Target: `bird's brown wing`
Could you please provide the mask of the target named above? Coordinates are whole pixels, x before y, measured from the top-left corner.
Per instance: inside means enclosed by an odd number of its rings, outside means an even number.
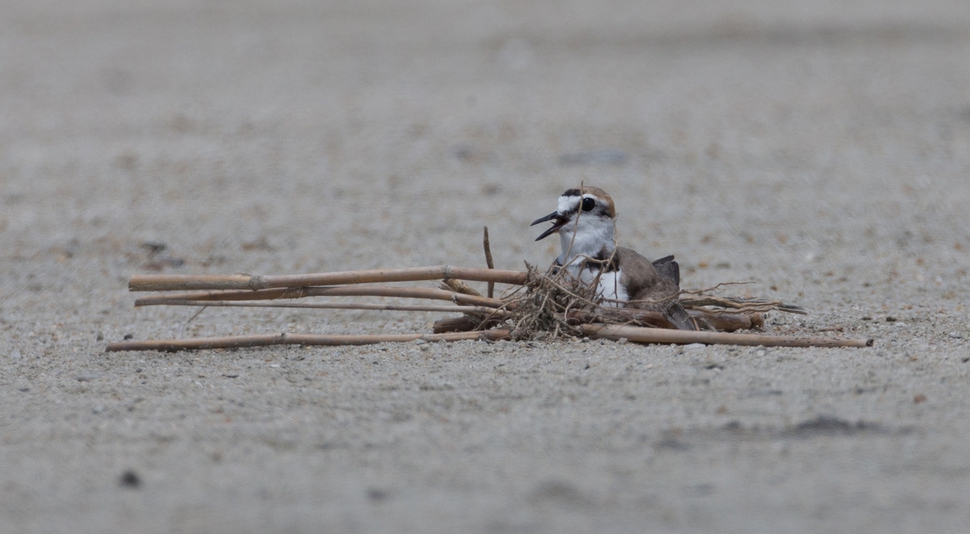
[[[620,282],[627,288],[629,300],[659,300],[679,292],[678,283],[672,278],[663,275],[652,262],[635,251],[624,247],[616,247],[616,254],[622,273]]]
[[[620,281],[628,290],[629,300],[634,301],[629,306],[637,308],[661,311],[669,321],[679,329],[686,330],[697,330],[697,326],[676,297],[663,302],[666,298],[676,295],[679,291],[679,266],[672,255],[652,263],[634,250],[623,247],[617,247],[616,252],[622,272]]]

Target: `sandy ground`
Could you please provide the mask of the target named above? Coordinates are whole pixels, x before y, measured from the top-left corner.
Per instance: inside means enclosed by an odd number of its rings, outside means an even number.
[[[963,2],[703,2],[344,2],[9,1],[0,6],[0,523],[2,532],[840,532],[962,532],[970,522],[970,318],[967,310],[970,225],[970,8]],[[215,310],[134,309],[126,278],[144,272],[283,274],[382,266],[483,265],[480,235],[487,224],[499,268],[551,262],[555,240],[534,243],[530,221],[553,210],[558,193],[583,181],[607,188],[618,202],[620,242],[653,257],[676,253],[688,288],[750,279],[739,292],[794,301],[813,310],[810,316],[770,316],[768,332],[814,332],[876,338],[875,348],[846,350],[646,346],[608,342],[407,344],[352,348],[280,348],[171,354],[102,352],[109,341],[255,332],[348,333],[426,331],[436,316],[393,313]],[[167,246],[152,258],[146,242]]]

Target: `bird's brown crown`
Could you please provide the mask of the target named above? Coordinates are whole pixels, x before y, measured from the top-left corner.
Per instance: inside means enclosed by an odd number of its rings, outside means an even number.
[[[606,205],[608,215],[612,218],[616,217],[615,205],[610,195],[604,190],[595,186],[584,186],[581,188],[572,188],[565,191],[561,196],[568,197],[581,197],[585,195],[590,195],[600,200]]]

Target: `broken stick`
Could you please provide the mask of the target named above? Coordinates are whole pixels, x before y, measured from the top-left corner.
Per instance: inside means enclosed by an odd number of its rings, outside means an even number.
[[[312,303],[288,302],[270,301],[194,300],[156,298],[152,300],[152,305],[190,306],[199,307],[240,307],[329,309],[392,311],[444,312],[448,313],[459,312],[480,314],[497,317],[506,317],[508,312],[496,308],[473,306],[437,306],[355,303],[316,302]]]
[[[585,324],[580,327],[585,335],[595,338],[603,338],[617,340],[625,338],[630,341],[641,343],[680,344],[691,344],[696,343],[775,347],[853,347],[860,348],[873,346],[873,339],[838,339],[832,338],[728,333],[704,331],[690,331],[601,324]]]
[[[385,269],[350,271],[299,275],[277,275],[255,276],[239,274],[235,275],[134,275],[129,282],[129,291],[212,290],[259,290],[273,288],[289,288],[349,284],[356,284],[451,279],[524,285],[528,279],[528,273],[519,271],[456,267],[446,266],[419,267],[400,269]]]
[[[493,271],[494,267],[494,263],[490,248],[488,229],[485,225],[484,230],[483,245],[487,268]],[[494,289],[495,281],[489,281],[487,287],[487,298],[494,298]]]
[[[133,341],[126,341],[108,344],[105,352],[128,351],[157,351],[174,352],[182,350],[194,350],[219,349],[284,345],[307,345],[340,346],[376,344],[386,342],[406,342],[420,340],[428,342],[447,341],[480,340],[495,341],[508,339],[509,330],[494,329],[486,331],[439,334],[401,334],[379,335],[325,335],[291,334],[287,333],[266,335],[252,335],[163,340]]]
[[[294,289],[282,288],[251,291],[239,291],[182,293],[140,298],[135,301],[135,306],[164,305],[172,305],[174,300],[204,301],[246,301],[269,300],[310,297],[315,296],[371,296],[412,298],[450,301],[457,304],[498,308],[504,307],[508,304],[501,300],[438,289],[429,288],[365,285],[349,285],[347,286],[307,287]]]

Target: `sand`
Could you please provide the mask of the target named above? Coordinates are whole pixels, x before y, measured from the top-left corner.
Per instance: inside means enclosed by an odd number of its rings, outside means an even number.
[[[37,2],[23,0],[0,5],[0,531],[13,532],[962,532],[970,522],[970,317],[967,310],[970,243],[970,12],[965,2],[766,2],[505,2]],[[235,309],[134,308],[125,281],[135,273],[303,273],[360,268],[450,264],[482,267],[481,230],[488,225],[497,268],[547,265],[557,253],[554,239],[535,243],[530,221],[551,211],[560,192],[583,182],[604,187],[617,200],[619,240],[652,258],[675,253],[687,288],[734,280],[752,281],[735,292],[789,300],[812,310],[810,316],[770,315],[767,333],[820,333],[876,339],[869,350],[646,346],[608,342],[404,344],[351,348],[273,348],[185,353],[104,353],[109,341],[249,333],[382,333],[428,331],[437,314]]]

